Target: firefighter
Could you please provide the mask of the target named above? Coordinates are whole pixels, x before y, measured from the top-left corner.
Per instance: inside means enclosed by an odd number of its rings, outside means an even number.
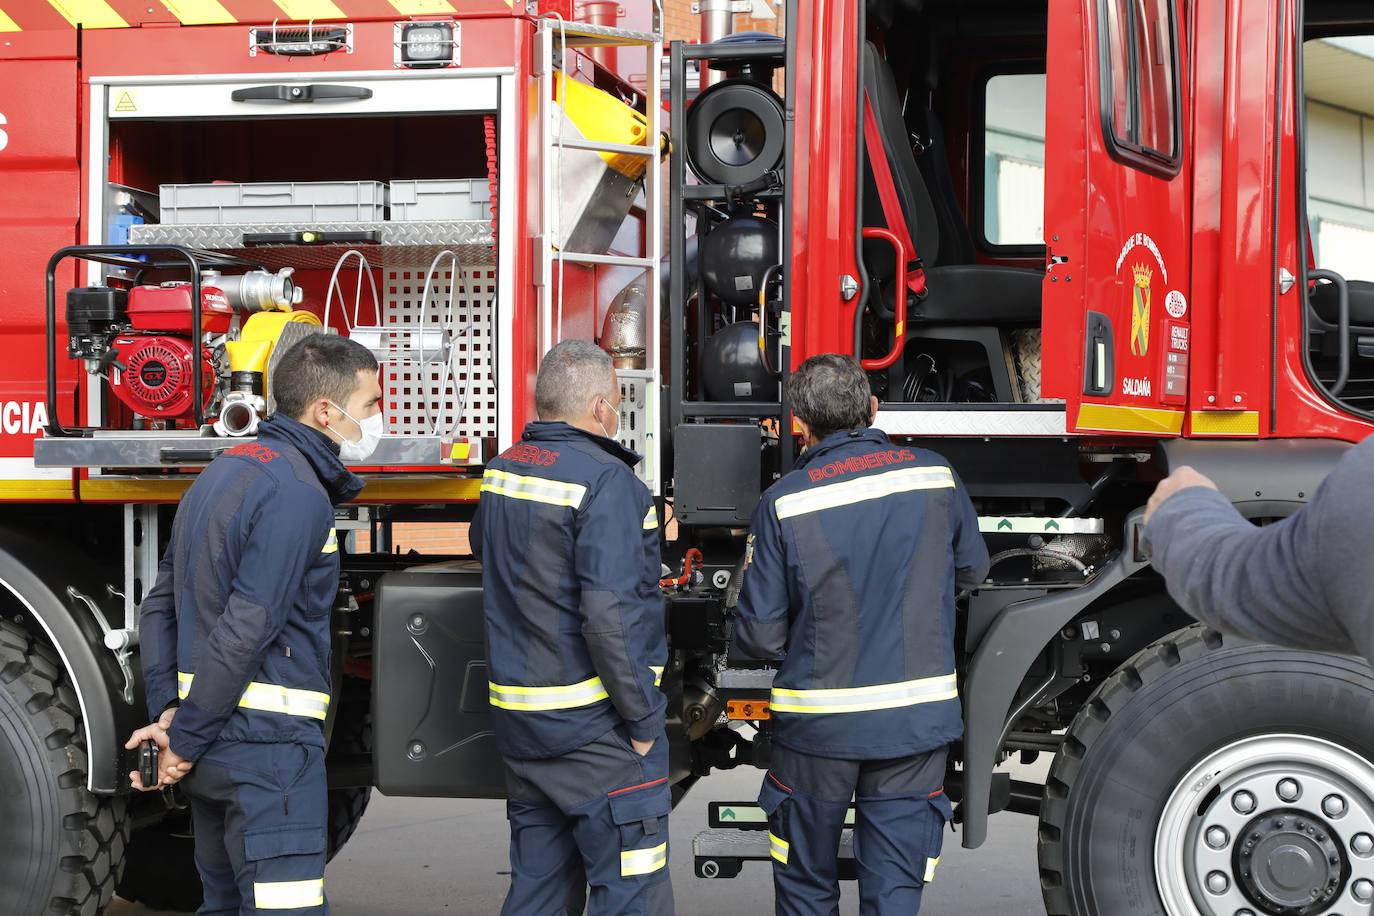
[[[333,507],[356,497],[363,484],[340,460],[361,461],[376,447],[383,427],[377,362],[364,346],[341,337],[316,334],[286,351],[271,380],[277,412],[262,423],[257,440],[236,446],[214,459],[182,498],[156,582],[140,609],[140,634],[147,701],[155,723],[132,734],[129,749],[150,738],[160,747],[158,784],[143,787],[138,772],[129,774],[135,789],[150,790],[180,782],[190,800],[195,836],[195,860],[205,890],[201,916],[289,910],[293,913],[327,914],[323,883],[326,855],[327,807],[323,725],[330,701],[331,612],[338,589],[340,568]]]
[[[947,462],[929,451],[896,445],[870,424],[878,409],[864,372],[853,358],[829,353],[808,359],[789,380],[789,396],[806,450],[794,470],[767,490],[751,521],[733,640],[750,657],[781,660],[771,693],[772,752],[758,800],[768,819],[778,914],[838,913],[837,852],[851,800],[855,802],[854,846],[862,914],[911,914],[919,910],[923,886],[933,879],[952,806],[943,792],[947,747],[962,734],[954,655],[956,589],[971,588],[986,575],[989,560],[971,502]]]
[[[674,907],[667,866],[670,799],[664,697],[657,687],[667,655],[660,578],[659,522],[649,491],[632,470],[641,457],[617,443],[619,388],[610,357],[590,341],[569,340],[546,353],[536,380],[537,421],[527,425],[519,442],[488,464],[471,536],[474,553],[482,560],[491,703],[499,747],[506,763],[512,883],[502,911],[505,916],[543,916],[581,913],[586,900],[589,914],[670,914]]]

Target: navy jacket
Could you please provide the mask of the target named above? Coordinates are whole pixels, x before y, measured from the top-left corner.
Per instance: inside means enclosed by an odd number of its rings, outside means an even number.
[[[631,470],[640,457],[611,440],[559,422],[531,422],[520,441],[488,464],[471,536],[472,548],[482,563],[490,696],[499,748],[514,758],[548,758],[579,748],[623,722],[632,738],[649,741],[663,732],[666,701],[657,686],[667,655],[662,594],[658,519],[649,491]]]
[[[956,588],[974,587],[987,574],[988,558],[973,506],[949,465],[932,452],[894,445],[881,430],[869,429],[836,433],[805,452],[795,469],[767,490],[752,519],[734,637],[736,645],[753,658],[782,658],[770,697],[777,743],[808,754],[847,759],[886,759],[925,752],[950,743],[963,733],[954,655]]]
[[[143,602],[140,617],[141,652],[150,717],[181,700],[169,734],[171,748],[186,759],[197,760],[214,741],[293,742],[324,747],[323,724],[330,698],[331,613],[339,582],[339,561],[332,506],[357,496],[363,482],[345,468],[327,437],[292,419],[278,414],[264,422],[257,440],[234,447],[213,460],[181,500],[156,583]]]

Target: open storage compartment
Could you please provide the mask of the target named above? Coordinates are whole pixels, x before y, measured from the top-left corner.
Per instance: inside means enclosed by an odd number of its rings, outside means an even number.
[[[497,316],[500,292],[496,232],[500,76],[447,74],[406,78],[390,74],[348,79],[349,97],[306,104],[269,103],[242,98],[250,84],[182,77],[162,83],[92,80],[91,162],[107,162],[106,171],[91,175],[88,240],[95,244],[172,245],[245,258],[272,271],[290,267],[303,297],[294,308],[320,318],[327,331],[356,335],[381,361],[389,434],[370,466],[430,467],[481,463],[498,440]],[[108,428],[119,419],[99,377],[87,376],[84,418],[91,434],[46,446],[46,463],[128,468],[165,467],[166,437],[199,439],[206,457],[245,441],[204,429],[186,429],[145,417],[126,428]],[[392,220],[387,206],[391,182],[428,185],[448,179],[481,186],[485,194],[470,193],[460,219]],[[96,287],[111,281],[110,268],[92,264],[85,283]],[[174,220],[159,221],[159,191],[169,189],[167,205],[182,208]],[[211,206],[186,211],[187,201]],[[274,77],[288,86],[304,79]],[[115,187],[144,193],[113,193]]]

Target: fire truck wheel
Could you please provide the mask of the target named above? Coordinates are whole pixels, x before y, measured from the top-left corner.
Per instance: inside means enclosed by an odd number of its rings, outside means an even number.
[[[129,849],[129,865],[118,889],[119,895],[127,900],[141,902],[154,909],[193,911],[202,903],[203,893],[194,862],[192,834],[188,814],[174,814],[160,823],[135,833]],[[330,754],[371,755],[372,741],[370,688],[367,682],[349,679],[344,682],[343,696],[362,700],[342,705],[330,740]],[[329,793],[328,857],[332,859],[354,833],[369,803],[372,791],[370,787],[332,789]]]
[[[1202,627],[1190,627],[1140,652],[1099,687],[1071,725],[1047,780],[1040,823],[1039,861],[1046,908],[1050,916],[1195,916],[1199,913],[1334,913],[1368,908],[1374,893],[1374,671],[1357,659],[1243,643]]]
[[[330,756],[370,757],[372,752],[371,686],[369,681],[356,678],[345,678],[341,692],[342,703],[330,737]],[[329,822],[328,853],[331,859],[352,836],[369,804],[372,792],[372,787],[336,788],[329,792]]]
[[[124,860],[128,832],[123,798],[98,798],[87,791],[87,750],[77,699],[55,654],[10,621],[0,619],[0,788],[0,913],[47,913],[96,914],[110,904]]]

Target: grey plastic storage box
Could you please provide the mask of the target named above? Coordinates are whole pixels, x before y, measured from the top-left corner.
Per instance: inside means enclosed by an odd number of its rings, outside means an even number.
[[[401,222],[440,222],[490,219],[490,187],[486,178],[467,179],[395,180],[391,182],[391,220]]]
[[[179,184],[161,185],[161,220],[164,225],[207,225],[283,223],[376,222],[386,219],[387,185],[372,181],[325,181],[321,182],[290,182]]]

